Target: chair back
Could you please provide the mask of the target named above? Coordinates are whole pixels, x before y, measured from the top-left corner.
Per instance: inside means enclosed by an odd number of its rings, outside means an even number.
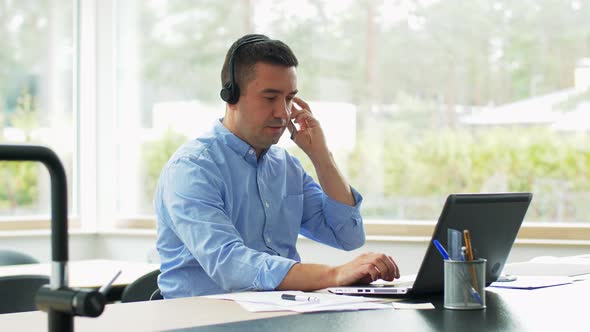
[[[49,277],[42,275],[18,275],[14,276],[6,276],[0,277],[0,314],[33,311],[37,310],[35,303],[35,296],[40,287],[49,283]]]
[[[38,264],[39,261],[25,253],[7,249],[0,249],[0,266],[9,265],[33,264]]]
[[[149,301],[152,294],[158,289],[157,280],[160,270],[155,270],[151,272],[144,275],[125,287],[121,297],[121,302],[125,303],[130,302]]]

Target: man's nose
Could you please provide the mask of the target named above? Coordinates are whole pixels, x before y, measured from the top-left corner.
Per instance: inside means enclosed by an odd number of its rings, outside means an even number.
[[[275,117],[284,119],[288,120],[291,116],[291,112],[290,103],[286,101],[279,103],[275,109],[274,113]]]

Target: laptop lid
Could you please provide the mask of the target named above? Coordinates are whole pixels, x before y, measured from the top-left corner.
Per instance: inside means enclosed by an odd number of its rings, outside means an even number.
[[[436,239],[448,249],[447,230],[451,228],[461,231],[469,228],[474,257],[487,259],[486,268],[486,286],[498,279],[508,257],[513,244],[532,199],[532,193],[493,193],[491,194],[452,194],[448,196],[434,231],[412,289],[412,294],[429,294],[442,292],[444,287],[444,266],[442,258],[431,240]]]
[[[395,295],[414,294],[418,295],[440,293],[444,290],[444,270],[442,257],[432,243],[432,239],[437,239],[448,249],[447,232],[449,228],[460,230],[469,229],[475,258],[486,258],[486,286],[497,280],[504,266],[532,198],[532,193],[496,193],[492,194],[452,194],[448,196],[415,279],[412,286],[400,285],[395,281],[391,284],[381,285],[349,286],[328,288],[331,292],[339,294],[376,295]]]

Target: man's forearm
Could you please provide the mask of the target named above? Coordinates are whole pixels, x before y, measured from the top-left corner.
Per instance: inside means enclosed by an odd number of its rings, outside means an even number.
[[[336,272],[335,268],[326,265],[316,264],[302,264],[298,263],[293,266],[277,288],[279,290],[290,290],[313,291],[318,290],[337,285],[336,278]]]
[[[331,287],[350,285],[356,283],[361,283],[365,284],[380,279],[390,281],[395,278],[399,278],[399,270],[396,264],[391,257],[384,254],[376,253],[365,253],[358,256],[348,263],[334,267],[317,264],[305,264],[297,263],[293,265],[283,280],[277,288],[279,290],[290,290],[313,291]]]
[[[353,206],[356,204],[349,185],[345,178],[339,170],[333,158],[331,153],[327,151],[319,156],[315,156],[312,158],[312,162],[315,168],[321,186],[323,190],[328,196],[337,201],[348,205]]]

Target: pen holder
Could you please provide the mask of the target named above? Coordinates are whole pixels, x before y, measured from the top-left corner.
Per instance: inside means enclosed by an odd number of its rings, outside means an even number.
[[[485,301],[485,281],[486,259],[478,259],[471,261],[466,261],[444,260],[444,308],[448,309],[463,310],[473,310],[486,308]]]

